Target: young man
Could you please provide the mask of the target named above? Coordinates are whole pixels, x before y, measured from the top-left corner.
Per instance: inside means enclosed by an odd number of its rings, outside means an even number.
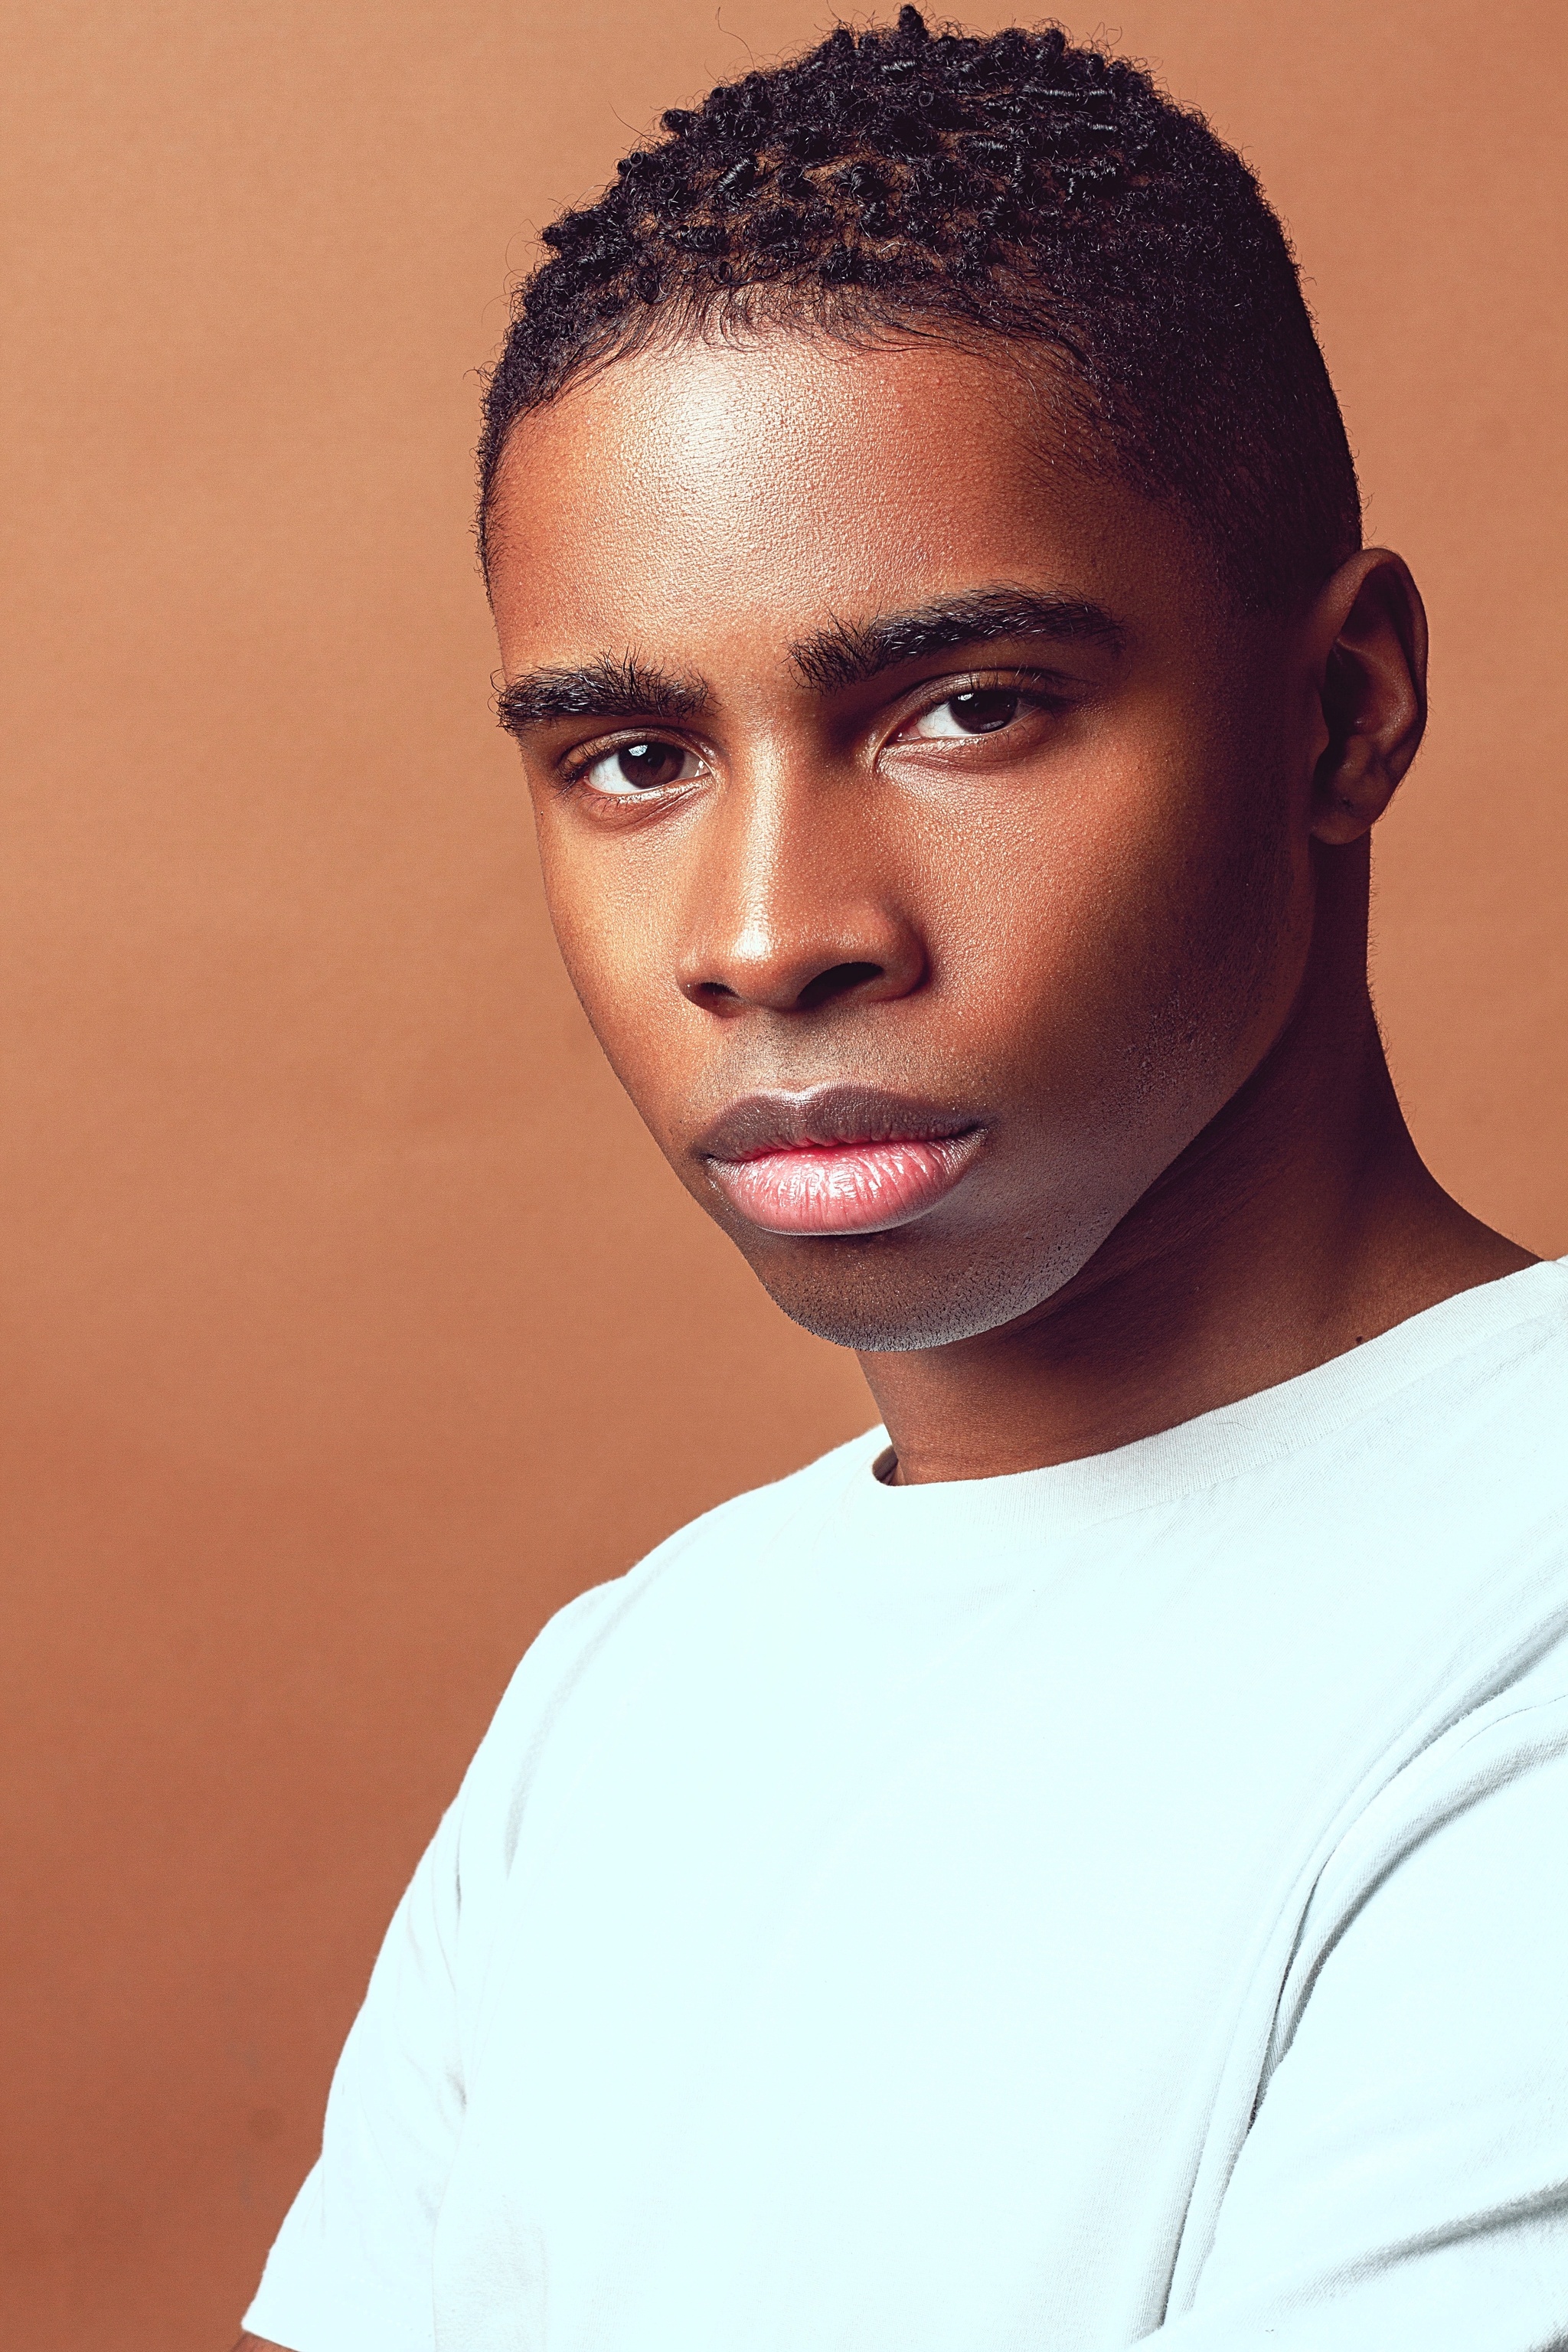
[[[1420,741],[1426,632],[1405,564],[1361,543],[1353,467],[1283,238],[1244,165],[1131,68],[1042,35],[933,38],[910,12],[674,115],[600,204],[558,225],[488,391],[483,549],[557,933],[604,1048],[677,1171],[792,1317],[859,1353],[886,1427],[701,1521],[553,1620],[525,1661],[393,1925],[333,2085],[322,2158],[285,2224],[247,2325],[302,2352],[1081,2352],[1150,2341],[1177,2352],[1531,2352],[1568,2341],[1568,1275],[1479,1225],[1425,1171],[1398,1113],[1366,992],[1368,836]]]

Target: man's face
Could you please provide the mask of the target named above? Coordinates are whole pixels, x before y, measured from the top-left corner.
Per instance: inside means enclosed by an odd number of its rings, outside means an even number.
[[[869,1350],[943,1345],[1026,1316],[1070,1278],[1256,1066],[1285,1021],[1303,971],[1311,918],[1307,836],[1310,702],[1287,629],[1237,615],[1177,515],[1069,462],[1045,399],[1012,367],[933,343],[858,351],[781,331],[737,347],[676,346],[611,364],[514,428],[493,506],[491,584],[507,687],[502,709],[524,750],[553,922],[574,982],[611,1063],[682,1181],[732,1236],[784,1311],[827,1338]]]

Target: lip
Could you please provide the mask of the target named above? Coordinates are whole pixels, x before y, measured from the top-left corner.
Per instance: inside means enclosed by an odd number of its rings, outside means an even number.
[[[973,1161],[984,1131],[974,1115],[876,1089],[835,1084],[797,1094],[758,1094],[731,1104],[698,1140],[712,1177],[738,1212],[763,1231],[808,1235],[838,1235],[885,1231],[916,1220],[951,1192]]]

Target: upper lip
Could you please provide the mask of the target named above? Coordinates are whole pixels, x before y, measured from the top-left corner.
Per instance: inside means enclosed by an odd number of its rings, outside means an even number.
[[[696,1139],[696,1149],[706,1158],[733,1162],[807,1146],[830,1147],[900,1140],[946,1140],[973,1131],[981,1123],[975,1113],[855,1083],[832,1083],[797,1092],[760,1092],[739,1098],[725,1108]]]

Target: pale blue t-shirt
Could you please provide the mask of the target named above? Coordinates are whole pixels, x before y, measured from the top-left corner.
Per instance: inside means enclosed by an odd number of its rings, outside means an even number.
[[[712,1513],[553,1619],[528,1654],[394,1920],[332,2085],[322,2156],[285,2222],[246,2325],[296,2352],[1099,2352],[1151,2341],[1163,2352],[1537,2352],[1568,2343],[1568,1261],[1469,1290],[1310,1374],[1108,1455],[988,1481],[889,1488],[871,1474],[880,1432]]]

